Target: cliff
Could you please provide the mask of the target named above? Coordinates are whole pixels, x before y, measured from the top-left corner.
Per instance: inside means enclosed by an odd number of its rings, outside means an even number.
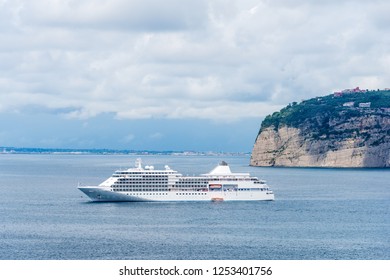
[[[266,117],[262,123],[253,148],[250,164],[254,166],[329,167],[390,167],[390,90],[373,91],[333,95],[315,98],[298,103],[294,102],[280,111]]]

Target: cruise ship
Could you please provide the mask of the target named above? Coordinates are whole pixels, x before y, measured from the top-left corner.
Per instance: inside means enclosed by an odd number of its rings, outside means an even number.
[[[260,180],[256,177],[251,177],[249,173],[233,173],[227,163],[223,161],[211,171],[209,173],[196,176],[184,176],[166,165],[163,170],[158,170],[151,166],[147,166],[143,167],[140,159],[137,159],[135,167],[123,170],[118,170],[109,178],[97,186],[78,186],[79,190],[86,194],[92,201],[105,202],[117,202],[121,201],[136,202],[179,201],[251,201],[274,200],[274,195],[264,180]]]

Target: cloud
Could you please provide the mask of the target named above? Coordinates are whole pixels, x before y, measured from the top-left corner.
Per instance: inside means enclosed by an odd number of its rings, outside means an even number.
[[[149,135],[150,140],[151,139],[155,139],[157,140],[161,139],[164,135],[163,134],[159,132],[156,132]]]
[[[70,118],[86,119],[110,112],[120,119],[135,119],[156,118],[179,119],[188,118],[227,121],[262,117],[291,102],[329,93],[334,90],[358,86],[377,89],[389,86],[390,36],[387,12],[390,8],[389,1],[293,1],[280,0],[270,1],[183,1],[179,0],[159,1],[89,0],[79,1],[31,0],[0,1],[0,111],[42,110]]]
[[[133,134],[129,134],[125,136],[122,140],[123,143],[128,143],[132,142],[135,138],[135,135]]]
[[[193,2],[176,0],[157,1],[151,0],[136,1],[116,0],[86,0],[82,1],[74,0],[65,1],[59,0],[40,0],[38,1],[22,1],[23,3],[20,14],[24,21],[24,23],[55,27],[99,29],[100,30],[134,30],[142,32],[145,31],[166,31],[179,30],[199,27],[207,17],[206,1],[197,1]]]

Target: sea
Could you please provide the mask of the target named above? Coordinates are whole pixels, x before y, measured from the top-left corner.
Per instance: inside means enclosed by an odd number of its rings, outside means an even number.
[[[341,260],[390,260],[390,169],[277,168],[249,167],[249,156],[198,156],[148,155],[142,156],[143,164],[162,168],[167,165],[185,175],[190,175],[206,173],[222,160],[228,162],[233,172],[247,172],[265,180],[275,193],[275,201],[237,202],[135,202],[105,203],[92,202],[77,188],[78,184],[90,185],[99,184],[118,169],[132,167],[138,155],[44,154],[0,154],[0,259],[5,260]]]

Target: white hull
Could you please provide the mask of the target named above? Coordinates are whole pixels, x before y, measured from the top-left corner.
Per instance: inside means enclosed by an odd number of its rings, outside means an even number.
[[[152,192],[148,193],[126,192],[114,192],[109,189],[104,189],[100,187],[79,187],[79,189],[87,195],[92,201],[101,202],[142,202],[187,201],[253,201],[274,200],[274,195],[272,191],[231,191],[233,192],[221,191],[195,192]]]

